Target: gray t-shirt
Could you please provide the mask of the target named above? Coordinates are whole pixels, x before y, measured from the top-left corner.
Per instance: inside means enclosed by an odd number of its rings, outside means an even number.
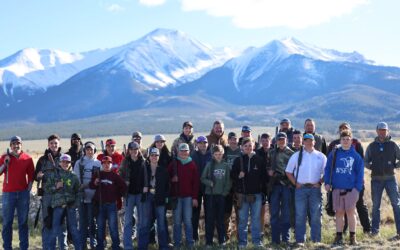
[[[79,159],[75,164],[74,168],[74,172],[78,177],[80,184],[84,184],[86,187],[84,189],[84,203],[91,203],[96,190],[94,189],[89,189],[88,185],[91,180],[93,173],[93,172],[97,167],[100,171],[102,168],[101,162],[94,157],[90,158],[86,156],[82,157],[84,158]],[[81,159],[82,159],[82,165],[81,163]],[[81,177],[81,173],[82,171],[82,175]]]

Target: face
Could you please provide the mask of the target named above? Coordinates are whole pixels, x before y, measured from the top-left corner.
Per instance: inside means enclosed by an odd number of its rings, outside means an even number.
[[[213,155],[214,159],[218,162],[221,162],[223,158],[223,154],[224,156],[223,152],[214,152]]]
[[[157,164],[159,159],[159,155],[155,154],[150,154],[150,162],[154,164]]]
[[[203,151],[207,150],[208,143],[204,142],[201,142],[197,144],[199,150]]]
[[[271,142],[269,138],[261,138],[261,143],[263,148],[266,149],[270,148],[270,144]]]
[[[61,160],[60,165],[64,170],[67,170],[70,164],[70,162],[68,161],[62,161]]]
[[[183,131],[184,135],[188,136],[192,134],[193,130],[194,129],[190,126],[185,126],[183,129]]]
[[[236,137],[232,137],[228,139],[229,146],[232,147],[237,147],[238,143],[238,139]]]
[[[138,157],[139,151],[139,149],[131,149],[133,148],[129,149],[129,153],[131,157],[131,158],[135,158]]]
[[[311,139],[308,139],[304,140],[304,146],[309,149],[313,148],[315,143],[315,141]]]
[[[155,143],[156,149],[157,147],[160,151],[162,149],[165,144],[165,142],[163,141],[156,141]]]
[[[107,172],[111,171],[112,166],[112,162],[107,161],[102,163],[103,169],[103,170]]]
[[[314,133],[315,131],[315,123],[312,121],[307,121],[305,124],[304,128],[306,133]]]
[[[18,141],[16,141],[10,144],[10,145],[12,152],[14,152],[16,154],[20,154],[22,150],[22,143]]]
[[[223,133],[224,129],[224,125],[220,124],[215,124],[213,128],[214,133],[219,136],[221,136]]]
[[[280,127],[281,131],[286,132],[284,131],[288,131],[290,127],[289,123],[285,122],[284,122],[280,124]]]
[[[178,152],[178,154],[181,159],[185,160],[189,157],[190,151],[182,150]]]
[[[241,134],[242,137],[251,137],[251,132],[249,131],[242,131]]]
[[[300,134],[294,134],[293,137],[293,141],[295,145],[301,145],[302,143],[302,135]]]
[[[94,154],[94,150],[90,147],[86,147],[85,150],[85,154],[89,157],[93,157]]]
[[[58,150],[59,146],[59,141],[58,139],[54,139],[48,142],[48,147],[52,152],[56,152]]]
[[[343,148],[348,149],[349,149],[352,143],[352,138],[349,136],[344,136],[346,137],[341,137],[340,140],[340,142]]]
[[[286,140],[288,139],[284,138],[281,138],[277,140],[277,144],[279,148],[284,148],[286,145]]]
[[[389,135],[389,130],[383,129],[378,129],[377,132],[378,138],[383,140],[384,139]]]
[[[106,150],[109,155],[112,155],[115,151],[116,145],[106,145]]]
[[[71,138],[71,143],[74,145],[79,146],[81,141],[79,138],[73,138],[72,140]]]
[[[250,154],[253,150],[253,148],[254,146],[252,142],[247,142],[247,143],[242,145],[242,149],[245,154]]]

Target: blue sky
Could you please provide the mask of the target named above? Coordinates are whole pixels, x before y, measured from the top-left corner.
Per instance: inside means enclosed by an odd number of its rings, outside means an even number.
[[[0,0],[0,59],[10,55],[23,48],[29,47],[58,49],[71,52],[81,52],[93,49],[115,47],[137,39],[156,28],[168,28],[180,30],[199,40],[215,47],[222,46],[245,48],[249,46],[261,46],[272,40],[287,37],[294,37],[302,41],[326,48],[336,49],[340,51],[350,52],[355,50],[380,64],[400,66],[400,13],[400,1],[396,0],[225,0],[22,0]]]

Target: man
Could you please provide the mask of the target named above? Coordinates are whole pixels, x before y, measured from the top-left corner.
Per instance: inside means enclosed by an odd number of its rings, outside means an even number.
[[[55,172],[56,168],[59,164],[61,155],[60,138],[58,135],[54,134],[48,137],[48,147],[45,151],[44,155],[40,157],[37,163],[35,171],[35,179],[38,183],[38,187],[40,186],[40,182],[42,183],[42,187],[46,186],[47,176]],[[44,192],[42,199],[42,218],[43,222],[42,235],[42,245],[43,249],[50,249],[50,242],[52,222],[51,194]],[[63,249],[67,247],[66,236],[66,230],[67,229],[63,228],[58,236],[58,243],[60,248]]]
[[[303,138],[304,142],[304,149],[292,155],[288,163],[286,170],[286,175],[295,187],[295,209],[296,213],[295,230],[296,243],[300,246],[303,246],[306,238],[306,226],[307,212],[310,216],[311,232],[311,240],[314,242],[321,242],[321,221],[322,199],[321,188],[322,178],[327,159],[325,155],[314,148],[315,142],[313,134],[304,134]]]
[[[371,230],[371,222],[369,217],[368,208],[364,201],[363,197],[365,188],[365,186],[363,183],[362,189],[359,193],[359,197],[357,203],[356,202],[356,207],[360,222],[363,228],[363,232],[368,234]],[[362,145],[359,140],[353,137],[351,143],[355,150],[361,157],[363,160],[364,156],[364,151]],[[339,125],[339,134],[346,130],[351,131],[351,127],[349,123],[345,122]],[[336,139],[329,144],[328,149],[328,156],[335,146],[340,145],[340,139]],[[345,223],[343,232],[344,231],[345,231],[347,227],[347,216],[345,216]]]
[[[286,133],[287,137],[287,142],[288,146],[292,145],[293,141],[293,135],[294,129],[291,124],[291,121],[287,118],[285,118],[280,121],[280,123],[278,133],[281,132],[282,132]],[[276,142],[275,137],[272,142],[273,145],[276,145]]]
[[[22,139],[18,136],[13,136],[10,140],[10,144],[11,152],[8,153],[1,156],[0,161],[0,176],[4,173],[4,177],[2,193],[2,220],[3,227],[2,231],[3,247],[4,250],[12,250],[12,226],[14,218],[15,210],[17,210],[19,241],[19,249],[26,250],[29,248],[28,228],[28,216],[30,197],[30,191],[32,186],[34,171],[34,165],[32,157],[22,151]]]
[[[199,136],[196,140],[197,150],[193,151],[191,155],[192,159],[196,165],[199,173],[199,177],[198,181],[200,182],[200,178],[204,170],[206,165],[212,158],[210,150],[207,150],[208,144],[207,138],[204,136]],[[196,243],[199,239],[198,231],[200,216],[201,209],[203,202],[205,199],[205,184],[200,184],[199,187],[197,202],[198,200],[198,206],[193,208],[192,222],[193,230],[193,238]],[[204,213],[208,212],[204,208]]]
[[[77,133],[73,133],[71,136],[71,141],[70,139],[71,145],[71,146],[68,151],[67,154],[71,156],[71,164],[72,168],[74,167],[77,160],[81,158],[84,153],[83,150],[82,136],[81,135]]]
[[[292,144],[288,144],[289,148],[293,150],[295,152],[299,151],[303,145],[303,138],[300,130],[294,130],[293,133],[293,140]]]
[[[242,140],[245,138],[251,138],[255,139],[252,136],[251,131],[252,131],[250,127],[246,125],[244,125],[243,127],[242,125],[241,134],[241,138],[239,138],[239,146],[243,145],[242,144]],[[258,142],[255,142],[255,146],[254,150],[258,149],[259,147],[259,146]]]
[[[197,167],[190,156],[189,144],[183,143],[179,145],[179,150],[177,158],[172,161],[168,167],[171,184],[171,196],[177,198],[177,205],[173,212],[174,223],[173,228],[174,248],[181,248],[182,232],[182,221],[184,224],[185,228],[186,248],[192,248],[194,243],[193,238],[193,231],[191,217],[192,219],[192,207],[197,207],[198,205],[199,175]]]
[[[178,155],[179,150],[179,146],[181,143],[185,143],[189,145],[190,151],[193,152],[195,147],[194,144],[193,125],[194,124],[190,121],[185,121],[182,126],[182,131],[178,138],[176,138],[173,142],[171,149],[171,152],[174,158],[175,157]]]
[[[210,133],[207,137],[208,142],[209,144],[209,148],[211,148],[215,145],[221,145],[224,147],[228,146],[227,145],[227,140],[224,135],[224,124],[222,121],[218,120],[217,120],[213,123],[213,127]]]
[[[285,173],[286,166],[291,156],[294,152],[287,146],[287,135],[283,132],[279,132],[276,137],[277,147],[271,151],[271,166],[267,170],[272,183],[272,190],[270,190],[270,221],[271,227],[272,243],[280,245],[281,241],[287,244],[289,240],[290,218],[290,197],[291,199],[290,182]]]
[[[89,237],[90,242],[90,247],[93,248],[96,246],[96,239],[95,235],[96,229],[93,210],[93,205],[92,200],[95,194],[95,190],[90,188],[89,184],[94,173],[100,171],[102,167],[100,161],[96,159],[95,155],[97,150],[96,151],[96,146],[93,142],[89,141],[84,144],[84,150],[85,154],[75,163],[74,172],[78,177],[80,185],[80,190],[83,194],[82,195],[82,199],[79,206],[79,220],[81,239],[82,249],[86,247],[87,237]]]
[[[225,241],[228,241],[235,232],[238,222],[238,210],[235,206],[235,218],[232,214],[232,225],[229,231],[229,227],[231,220],[232,209],[234,205],[233,198],[234,192],[232,187],[229,193],[225,199],[225,205],[224,222],[226,238]],[[235,159],[241,155],[241,150],[238,144],[238,139],[236,133],[230,132],[228,135],[228,145],[225,149],[224,158],[230,167],[230,170],[232,170],[232,166]]]
[[[394,169],[400,167],[400,150],[398,144],[392,140],[389,131],[388,124],[384,122],[379,122],[376,128],[377,136],[373,142],[368,145],[364,159],[365,167],[371,170],[371,186],[372,202],[373,206],[372,211],[372,226],[371,231],[372,235],[379,235],[380,215],[380,206],[384,188],[391,202],[393,210],[397,233],[392,239],[395,240],[400,240],[400,198],[397,181],[395,176]]]
[[[309,118],[305,120],[304,126],[304,130],[305,130],[304,134],[311,134],[314,136],[315,140],[315,149],[321,152],[325,155],[327,155],[327,147],[325,138],[321,135],[316,133],[316,128],[315,121],[312,119]]]
[[[106,140],[105,152],[102,153],[97,156],[97,158],[100,162],[102,160],[104,156],[110,156],[112,159],[112,170],[114,173],[118,173],[118,170],[122,162],[123,158],[122,154],[116,151],[116,141],[113,139],[111,138]]]

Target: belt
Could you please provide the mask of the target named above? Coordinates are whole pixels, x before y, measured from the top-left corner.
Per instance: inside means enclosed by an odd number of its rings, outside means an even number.
[[[346,195],[347,193],[352,191],[352,189],[347,189],[344,191],[340,191],[339,195],[342,196]]]
[[[300,185],[306,188],[312,188],[317,184],[319,183],[312,184],[314,183],[305,183]]]

